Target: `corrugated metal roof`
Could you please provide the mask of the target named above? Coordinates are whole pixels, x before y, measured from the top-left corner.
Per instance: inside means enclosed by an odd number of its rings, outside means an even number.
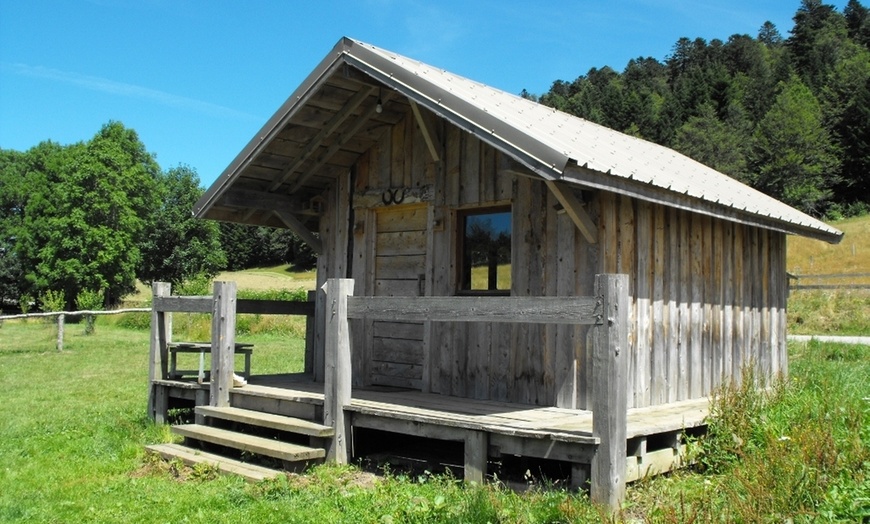
[[[197,217],[208,216],[209,210],[254,161],[312,95],[346,64],[362,72],[513,157],[546,179],[562,179],[569,183],[588,185],[627,194],[728,219],[836,243],[842,238],[842,232],[673,150],[599,125],[360,41],[343,37],[241,152],[194,207]],[[582,173],[600,173],[594,181],[577,174],[577,165]]]
[[[513,152],[532,169],[547,178],[560,178],[572,160],[580,166],[615,177],[644,183],[671,192],[729,208],[738,212],[800,227],[795,233],[803,234],[806,230],[817,232],[819,237],[830,242],[838,242],[843,235],[840,231],[750,187],[669,148],[616,131],[520,97],[359,41],[346,50],[352,64],[423,103],[430,109],[506,151]]]

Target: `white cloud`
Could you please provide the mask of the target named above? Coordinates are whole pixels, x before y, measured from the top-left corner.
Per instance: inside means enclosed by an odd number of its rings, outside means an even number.
[[[75,86],[85,89],[124,97],[148,100],[162,105],[200,113],[215,117],[243,120],[261,120],[257,116],[220,105],[177,95],[137,85],[120,82],[100,77],[86,75],[39,66],[32,66],[20,63],[11,65],[11,70],[17,75],[43,79]]]

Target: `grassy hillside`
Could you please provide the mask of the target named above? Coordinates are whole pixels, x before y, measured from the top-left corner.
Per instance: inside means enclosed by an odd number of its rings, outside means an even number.
[[[788,237],[788,245],[787,268],[790,273],[799,274],[870,273],[870,215],[853,218],[831,224],[845,233],[843,240],[839,244],[833,245],[821,241],[800,237],[792,236]],[[869,284],[870,279],[866,279]]]
[[[803,334],[870,335],[870,290],[852,289],[845,286],[843,289],[818,291],[810,290],[792,291],[789,298],[788,325],[790,334]],[[846,234],[840,244],[834,245],[819,241],[793,236],[788,238],[787,268],[790,273],[801,275],[826,274],[870,274],[870,215],[836,222],[832,224]],[[870,285],[870,277],[850,278],[844,279],[824,280],[802,279],[804,284],[857,284]]]

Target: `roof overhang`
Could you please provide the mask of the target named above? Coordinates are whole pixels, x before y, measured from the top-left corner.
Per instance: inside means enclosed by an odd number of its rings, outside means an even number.
[[[316,229],[318,211],[315,200],[341,174],[347,172],[384,131],[420,106],[505,153],[541,178],[618,193],[732,221],[836,243],[843,237],[841,232],[670,149],[629,136],[364,43],[343,38],[266,123],[194,206],[195,217],[288,228],[312,239],[310,229]]]

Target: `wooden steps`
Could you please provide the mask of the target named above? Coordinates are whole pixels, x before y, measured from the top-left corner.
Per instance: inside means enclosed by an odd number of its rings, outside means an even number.
[[[333,437],[334,429],[309,420],[232,407],[196,406],[197,421],[220,420],[242,425],[248,429],[239,431],[203,424],[185,424],[173,426],[171,432],[185,437],[185,444],[160,444],[145,447],[150,451],[158,454],[167,459],[178,459],[188,465],[207,463],[216,465],[222,473],[237,474],[251,481],[257,481],[277,476],[283,472],[197,449],[199,443],[214,444],[246,453],[283,461],[284,467],[293,470],[312,461],[319,461],[325,457],[327,451],[322,447],[311,447],[258,435],[257,428],[261,428],[263,433],[272,435],[291,434],[306,436],[314,443]]]
[[[146,450],[159,455],[167,460],[180,459],[185,465],[192,466],[203,463],[216,466],[221,474],[233,474],[238,475],[251,482],[256,482],[280,476],[284,473],[277,470],[243,462],[223,456],[205,452],[177,444],[157,444],[146,446]]]
[[[176,434],[181,435],[187,438],[210,443],[291,462],[297,462],[318,459],[325,457],[325,450],[321,448],[313,448],[290,443],[208,426],[195,424],[172,426],[171,431]]]
[[[317,437],[331,437],[334,433],[333,428],[302,419],[255,411],[231,407],[196,406],[196,413],[208,417],[231,421],[256,426],[269,428],[292,433]]]

